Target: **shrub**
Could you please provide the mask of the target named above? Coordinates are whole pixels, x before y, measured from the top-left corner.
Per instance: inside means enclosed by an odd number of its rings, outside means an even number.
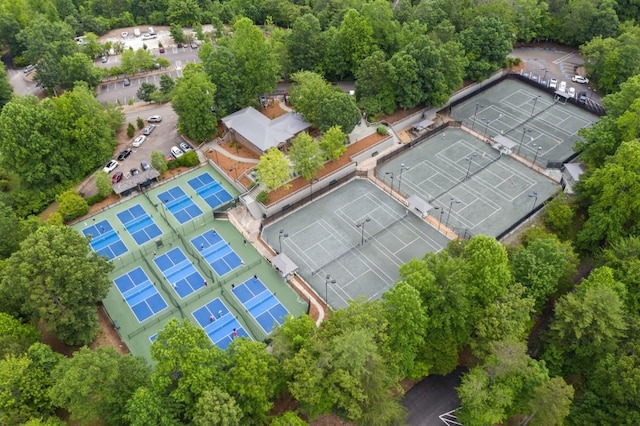
[[[134,124],[129,123],[127,127],[127,134],[129,138],[133,137],[135,133],[135,127],[132,125]]]
[[[177,159],[168,163],[168,168],[173,169],[179,167],[192,167],[198,165],[200,162],[198,156],[196,152],[192,150],[187,152],[183,155]]]
[[[59,211],[64,221],[67,222],[81,216],[85,215],[89,211],[89,207],[86,201],[74,190],[69,190],[56,197],[59,204]]]
[[[142,118],[138,117],[137,118],[137,125],[138,129],[142,129],[144,126],[144,122]]]
[[[91,206],[105,199],[106,197],[100,194],[96,194],[88,198],[87,199],[86,201],[89,206]]]
[[[268,192],[264,191],[262,191],[257,195],[256,200],[257,201],[263,204],[267,204],[269,201],[269,196]]]
[[[388,129],[384,126],[378,126],[377,129],[377,133],[380,135],[387,135],[388,131]]]
[[[151,154],[151,163],[152,167],[153,167],[161,173],[163,173],[167,170],[168,166],[168,163],[164,153],[159,151],[153,151]]]

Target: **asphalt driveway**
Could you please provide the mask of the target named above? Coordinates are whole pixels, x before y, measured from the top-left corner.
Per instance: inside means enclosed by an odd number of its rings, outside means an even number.
[[[408,413],[408,415],[406,423],[411,426],[448,426],[457,425],[453,411],[459,407],[459,400],[455,389],[460,383],[461,375],[467,370],[459,366],[454,372],[446,376],[434,375],[428,377],[417,384],[410,390],[405,395],[402,402]]]

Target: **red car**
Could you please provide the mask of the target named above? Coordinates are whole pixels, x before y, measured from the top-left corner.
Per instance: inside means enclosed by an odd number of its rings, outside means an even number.
[[[115,184],[121,181],[123,177],[123,173],[121,172],[116,172],[112,177],[112,184]]]
[[[165,53],[165,49],[164,47],[160,47],[159,49],[159,53]]]

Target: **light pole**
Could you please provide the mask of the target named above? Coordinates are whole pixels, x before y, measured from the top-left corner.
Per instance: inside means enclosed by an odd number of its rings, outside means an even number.
[[[328,308],[328,284],[335,284],[336,282],[336,280],[331,278],[332,277],[328,274],[327,273],[325,280],[325,303],[327,306]]]
[[[487,128],[488,130],[488,125],[490,124],[491,120],[487,119],[483,119],[484,122],[485,120],[485,129],[483,134],[483,138],[486,138]]]
[[[443,213],[444,215],[444,208],[442,208],[437,206],[433,208],[435,209],[433,210],[440,210],[440,216],[438,222],[438,233],[440,230],[441,224]]]
[[[319,182],[317,178],[314,178],[309,181],[310,187],[310,201],[314,200],[313,199],[313,189],[312,187],[313,183]]]
[[[534,102],[532,110],[531,116],[533,116],[535,109],[535,108],[537,101],[541,96],[542,95],[537,95],[539,96],[534,97]]]
[[[523,131],[520,144],[518,150],[518,155],[520,154],[521,146],[522,146],[525,134],[525,132],[530,132],[533,130],[527,128],[523,126]]]
[[[478,110],[479,106],[480,107],[484,108],[484,105],[480,105],[479,103],[476,103],[475,111],[473,116],[472,129],[470,130],[473,130],[475,125],[476,118]]]
[[[363,245],[365,240],[364,239],[365,225],[366,223],[371,221],[371,218],[367,217],[364,221],[358,224],[356,224],[356,227],[361,228],[361,244],[359,245]]]
[[[399,175],[399,180],[398,191],[400,194],[400,190],[401,184],[403,171],[406,171],[410,169],[409,167],[404,165],[402,162]]]
[[[542,149],[541,145],[540,147],[539,145],[535,153],[534,160],[533,160],[531,168],[533,168],[535,164],[535,162],[539,154]]]
[[[284,232],[284,229],[280,229],[278,237],[279,241],[279,252],[278,254],[282,253],[282,239],[288,237],[288,234]]]
[[[448,227],[448,223],[453,204],[458,204],[462,202],[453,197],[451,197],[450,206],[449,213],[448,211],[447,219],[445,225],[445,227]]]
[[[392,172],[385,172],[386,177],[387,176],[390,176],[391,185],[389,194],[392,194],[394,182],[394,173]]]
[[[530,198],[534,198],[533,205],[532,204],[531,214],[533,214],[533,212],[537,203],[537,201],[538,195],[536,191],[533,191],[532,193],[527,196]]]
[[[465,160],[469,162],[468,167],[466,173],[465,179],[466,181],[469,177],[470,168],[473,158],[474,158],[478,155],[476,154],[478,153],[474,152],[473,153],[466,157]]]

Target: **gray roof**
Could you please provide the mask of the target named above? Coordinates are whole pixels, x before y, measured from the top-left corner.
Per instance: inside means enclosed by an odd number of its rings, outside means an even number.
[[[407,202],[409,206],[413,208],[412,210],[415,214],[414,210],[418,211],[423,214],[419,216],[424,216],[434,208],[430,203],[423,199],[415,195],[412,195],[407,198]]]
[[[311,124],[304,121],[300,115],[293,112],[289,112],[273,120],[270,119],[252,107],[248,107],[221,119],[228,129],[232,129],[263,152],[270,148],[275,147],[287,141],[297,134],[311,126]]]
[[[575,182],[579,181],[580,176],[585,172],[584,164],[580,163],[566,163],[564,166],[567,172]]]
[[[141,171],[138,175],[131,176],[127,179],[122,180],[116,184],[113,185],[113,189],[116,194],[121,194],[151,180],[157,179],[160,175],[159,171],[153,168],[145,171]]]
[[[297,271],[298,267],[285,253],[281,253],[273,258],[272,259],[272,263],[282,276],[285,277],[288,275]]]
[[[432,125],[434,122],[434,121],[427,119],[425,119],[421,121],[413,126],[413,129],[417,131],[420,131],[425,129]]]
[[[501,135],[497,135],[493,137],[493,140],[506,148],[510,149],[515,147],[519,144],[518,143],[505,136]]]

